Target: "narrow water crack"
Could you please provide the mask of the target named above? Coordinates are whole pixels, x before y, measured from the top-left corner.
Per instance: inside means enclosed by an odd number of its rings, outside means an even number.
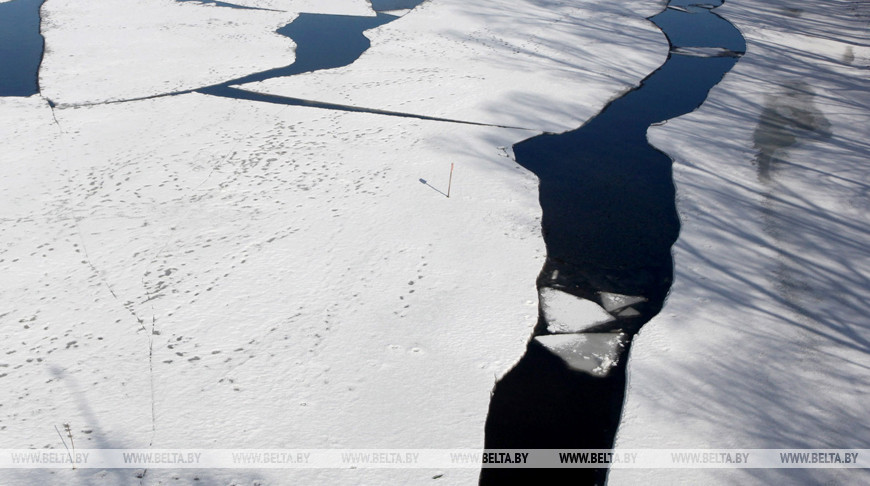
[[[75,223],[85,260],[84,261],[98,277],[114,299],[135,319],[141,331],[147,336],[148,342],[148,363],[151,423],[151,437],[149,441],[149,447],[153,446],[156,435],[156,410],[155,377],[153,362],[154,340],[154,336],[156,333],[156,319],[152,303],[152,309],[151,328],[150,332],[146,327],[145,322],[134,309],[132,301],[122,302],[101,271],[96,268],[89,254],[85,240],[76,218]],[[150,300],[148,289],[143,276],[142,280],[142,284],[148,298],[146,302]],[[137,475],[141,480],[146,475],[147,468]]]
[[[253,7],[215,0],[175,0],[180,3],[196,3],[206,5],[213,5],[219,7],[224,7],[243,10],[272,11],[273,12],[286,12],[286,10],[273,9],[258,7]]]
[[[40,97],[45,101],[51,112],[52,117],[55,124],[57,126],[61,133],[63,133],[63,128],[60,124],[57,118],[55,110],[56,106],[51,99],[47,98],[40,94]]]
[[[317,101],[255,92],[224,85],[199,89],[195,92],[217,96],[254,101],[294,106],[300,106],[337,111],[353,112],[405,118],[411,118],[423,120],[478,126],[484,126],[539,132],[542,130],[538,129],[510,126],[463,120],[444,118],[404,112],[399,112]]]

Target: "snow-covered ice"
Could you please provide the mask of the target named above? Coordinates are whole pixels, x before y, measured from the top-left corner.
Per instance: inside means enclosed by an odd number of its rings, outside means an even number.
[[[2,407],[5,447],[60,447],[52,424],[72,423],[81,447],[382,447],[475,446],[480,444],[490,388],[520,355],[537,317],[534,280],[543,258],[533,178],[504,161],[493,144],[509,145],[516,132],[237,101],[195,95],[57,111],[58,127],[47,109],[37,110],[38,100],[3,101],[20,132],[4,141],[3,248],[3,298],[4,341],[17,344],[4,359],[4,385],[21,399]],[[421,175],[444,188],[449,167],[444,154],[458,165],[450,200],[418,182]],[[509,267],[495,248],[525,256]],[[451,150],[457,140],[467,153]]]

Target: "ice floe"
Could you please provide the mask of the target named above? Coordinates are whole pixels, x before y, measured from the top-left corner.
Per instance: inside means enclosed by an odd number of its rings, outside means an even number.
[[[613,321],[614,317],[596,303],[552,288],[543,288],[540,293],[542,310],[548,324],[548,331],[552,333],[570,333],[583,331]]]
[[[626,336],[621,333],[578,333],[572,334],[538,336],[534,339],[563,360],[569,368],[595,376],[602,377],[607,376],[612,368],[617,365],[625,344]]]

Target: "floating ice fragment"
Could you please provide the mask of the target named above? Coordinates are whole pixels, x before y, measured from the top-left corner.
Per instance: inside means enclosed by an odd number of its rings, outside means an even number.
[[[619,358],[624,348],[626,337],[624,333],[580,333],[576,334],[551,335],[539,336],[534,339],[564,361],[569,368],[598,377],[606,377],[612,368],[618,364]]]
[[[609,312],[616,313],[628,307],[637,303],[646,302],[648,298],[641,296],[631,296],[607,292],[599,292],[603,307]]]
[[[622,318],[630,318],[637,317],[641,315],[641,313],[632,307],[628,307],[622,310],[621,310],[616,313],[617,317]]]
[[[615,319],[597,304],[591,301],[577,297],[567,293],[550,288],[543,288],[540,293],[543,312],[548,324],[548,330],[552,333],[569,333],[578,332],[613,321]]]

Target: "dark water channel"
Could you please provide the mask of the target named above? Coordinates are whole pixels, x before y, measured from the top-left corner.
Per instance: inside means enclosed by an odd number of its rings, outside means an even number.
[[[368,49],[371,44],[364,32],[396,20],[401,16],[385,13],[412,9],[422,4],[425,0],[371,0],[376,16],[355,16],[302,13],[290,23],[277,30],[278,33],[292,39],[296,45],[295,60],[290,65],[244,76],[214,85],[174,94],[182,94],[194,91],[205,94],[235,99],[296,106],[302,106],[339,111],[364,113],[475,125],[500,126],[494,125],[415,114],[337,104],[255,92],[245,89],[243,85],[270,79],[347,66],[359,59]]]
[[[45,0],[14,0],[6,3],[0,3],[0,96],[26,97],[39,93],[38,72],[43,54],[44,40],[40,32],[40,8]]]
[[[415,8],[424,0],[372,0],[372,7],[376,14],[372,17],[323,14],[302,13],[290,23],[277,30],[278,33],[293,40],[296,45],[295,58],[294,62],[287,66],[256,73],[215,85],[195,90],[201,93],[236,99],[244,99],[283,104],[317,106],[309,102],[303,104],[302,100],[257,94],[241,89],[238,85],[263,81],[274,78],[291,76],[319,70],[332,69],[347,66],[356,61],[371,45],[364,32],[396,20],[399,16],[383,13],[386,11]]]
[[[637,312],[599,327],[593,332],[623,334],[624,342],[619,362],[604,378],[570,369],[562,359],[535,340],[530,341],[525,356],[496,386],[486,422],[486,449],[611,449],[621,413],[625,386],[625,366],[632,336],[660,310],[672,282],[673,264],[670,249],[679,233],[670,157],[647,143],[646,134],[648,126],[691,112],[702,104],[711,88],[731,69],[746,48],[739,30],[713,12],[714,5],[694,6],[688,2],[672,1],[669,8],[649,19],[666,33],[672,47],[667,61],[636,88],[609,104],[600,114],[575,131],[541,135],[514,145],[517,162],[540,177],[540,202],[543,211],[542,228],[548,256],[538,280],[538,290],[550,288],[603,304],[600,292],[644,297],[645,301],[634,306]],[[607,469],[484,469],[481,474],[481,484],[503,484],[506,480],[569,481],[573,484],[603,484]],[[535,337],[549,334],[547,316],[541,311]]]
[[[370,47],[370,42],[363,32],[395,20],[396,16],[380,13],[372,17],[302,13],[290,23],[281,28],[276,32],[293,40],[296,44],[295,61],[287,66],[252,74],[198,90],[203,93],[233,98],[241,98],[238,89],[228,89],[229,87],[281,77],[286,77],[319,70],[338,68],[352,64]]]

